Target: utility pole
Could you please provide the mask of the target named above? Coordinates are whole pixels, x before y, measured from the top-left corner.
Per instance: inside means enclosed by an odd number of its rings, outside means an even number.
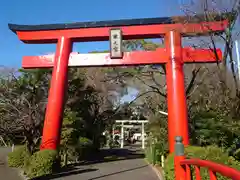
[[[240,79],[240,58],[239,51],[238,42],[236,39],[235,44],[236,48],[237,62],[238,75],[239,81]]]

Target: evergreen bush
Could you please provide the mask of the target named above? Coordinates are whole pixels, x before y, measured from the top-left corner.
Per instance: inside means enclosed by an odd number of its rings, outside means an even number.
[[[8,154],[8,160],[7,158],[8,164],[8,166],[11,167],[20,168],[24,167],[25,163],[26,164],[30,157],[31,156],[26,147],[27,146],[21,146],[19,147],[18,147],[12,152]]]
[[[234,158],[230,156],[220,148],[219,148],[215,146],[201,147],[193,146],[189,146],[185,148],[185,154],[186,158],[196,158],[204,160],[208,160],[217,163],[221,164],[240,170],[240,162],[235,160]],[[165,162],[164,171],[166,180],[172,180],[175,178],[174,171],[174,154],[170,154],[167,158]],[[208,180],[209,176],[208,172],[206,168],[201,168],[201,180]],[[218,180],[228,180],[229,178],[221,176],[222,175],[217,174],[218,178]],[[193,168],[190,169],[193,171],[191,172],[195,172]],[[192,173],[194,177],[196,175],[193,173]]]
[[[30,160],[28,164],[24,169],[26,174],[29,178],[33,178],[43,176],[50,174],[52,174],[54,171],[54,167],[55,169],[58,165],[57,163],[58,161],[58,155],[57,151],[53,150],[42,150],[37,152],[32,155]]]

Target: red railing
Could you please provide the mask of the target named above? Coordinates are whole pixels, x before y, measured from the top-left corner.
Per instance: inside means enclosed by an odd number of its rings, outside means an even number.
[[[195,166],[195,174],[196,180],[201,180],[201,175],[200,170],[201,168],[205,168],[208,170],[209,174],[209,179],[212,180],[217,180],[217,173],[229,179],[236,180],[240,180],[240,171],[237,170],[233,168],[220,164],[206,160],[196,159],[186,159],[185,157],[184,150],[184,146],[182,142],[182,137],[178,135],[175,139],[176,142],[175,145],[174,168],[175,172],[175,180],[192,180],[192,177],[191,166]]]
[[[185,159],[180,161],[180,164],[185,172],[185,180],[191,180],[192,177],[191,174],[190,166],[194,166],[195,168],[195,174],[196,180],[201,180],[200,168],[207,168],[209,173],[209,176],[210,180],[217,180],[217,176],[216,173],[218,173],[223,176],[227,177],[233,180],[240,180],[240,171],[237,170],[227,166],[219,164],[209,161],[198,159]]]

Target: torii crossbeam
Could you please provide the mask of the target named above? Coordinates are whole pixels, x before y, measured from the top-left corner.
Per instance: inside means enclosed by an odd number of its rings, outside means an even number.
[[[57,43],[57,47],[55,55],[39,56],[29,56],[23,57],[22,68],[53,68],[52,78],[51,82],[42,138],[41,149],[56,149],[60,140],[60,131],[61,127],[64,102],[65,87],[67,82],[67,72],[69,66],[76,66],[80,67],[87,66],[105,66],[128,65],[159,64],[166,63],[167,79],[168,113],[168,131],[170,152],[174,152],[174,140],[175,136],[182,136],[184,145],[189,145],[187,111],[186,98],[184,84],[184,80],[183,63],[210,62],[216,62],[216,55],[210,50],[204,49],[182,48],[181,40],[183,36],[207,35],[213,32],[221,33],[228,25],[228,21],[219,16],[212,22],[201,22],[194,18],[186,24],[180,23],[186,20],[190,20],[185,17],[178,17],[156,18],[126,20],[110,21],[92,22],[61,24],[39,25],[19,25],[9,24],[9,28],[18,35],[19,39],[26,43]],[[133,39],[154,38],[165,37],[165,48],[159,48],[154,51],[139,51],[123,53],[121,48],[122,40]],[[71,54],[72,50],[72,44],[76,42],[105,41],[110,39],[111,53],[95,54]],[[221,59],[221,51],[217,49],[218,60]]]
[[[143,65],[151,63],[152,64],[160,64],[167,63],[168,59],[169,58],[165,48],[159,48],[154,51],[141,51],[125,52],[122,59],[111,59],[110,53],[85,54],[78,54],[76,53],[70,54],[68,65],[70,67],[80,67],[103,66],[112,66],[135,65]],[[216,56],[211,50],[201,49],[187,48],[183,48],[183,58],[185,63],[190,63],[207,62],[211,63],[216,61]],[[22,67],[25,68],[50,68],[54,67],[54,54],[50,55],[40,56],[23,56]],[[217,49],[217,54],[221,59],[221,50]]]

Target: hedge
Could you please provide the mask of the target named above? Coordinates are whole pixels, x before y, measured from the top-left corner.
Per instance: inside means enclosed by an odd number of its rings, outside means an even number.
[[[166,147],[160,143],[155,143],[157,144],[152,144],[147,146],[145,150],[145,157],[149,163],[154,164],[160,164],[161,162],[161,156],[166,156],[168,150],[167,147]]]
[[[188,158],[197,158],[199,159],[212,161],[217,163],[232,167],[236,169],[240,170],[240,162],[236,160],[225,152],[221,149],[217,147],[213,146],[203,147],[189,146],[185,148],[185,156]],[[174,175],[174,154],[170,154],[167,158],[165,162],[164,170],[165,178],[167,180],[173,180],[175,176]],[[209,179],[209,175],[207,169],[205,168],[201,168],[201,180],[207,180]],[[218,180],[227,180],[229,179],[218,174]],[[194,172],[193,175],[194,177]]]
[[[78,151],[78,155],[79,159],[84,159],[88,157],[92,153],[94,148],[93,146],[93,142],[89,139],[85,137],[80,137],[78,141],[78,142],[76,149],[77,153]]]
[[[240,148],[238,149],[234,152],[234,157],[238,160],[240,161]]]
[[[18,147],[12,152],[8,154],[8,165],[9,167],[20,168],[24,167],[27,163],[30,158],[30,156],[31,156],[26,147],[27,146],[22,146]]]
[[[29,178],[33,178],[47,175],[51,174],[54,172],[54,168],[59,165],[57,163],[58,158],[58,154],[57,151],[53,150],[42,150],[35,153],[31,156],[30,161],[26,165],[24,168],[24,170],[26,174]]]

